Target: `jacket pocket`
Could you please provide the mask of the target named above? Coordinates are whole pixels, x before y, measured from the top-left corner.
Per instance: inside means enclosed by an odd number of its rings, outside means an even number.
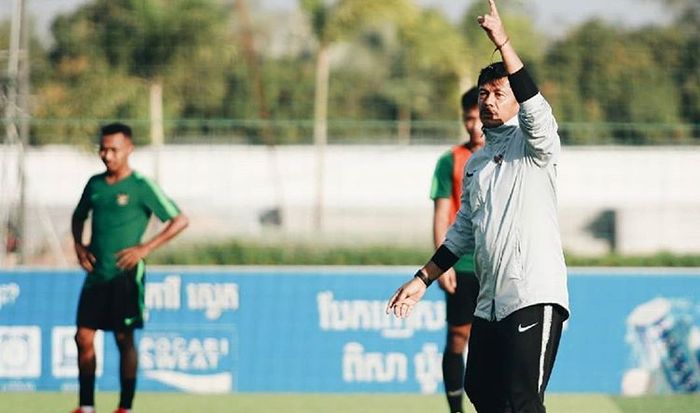
[[[515,231],[512,249],[513,249],[511,258],[507,268],[506,273],[508,278],[518,280],[522,279],[523,273],[523,265],[522,248],[521,244],[519,231]]]

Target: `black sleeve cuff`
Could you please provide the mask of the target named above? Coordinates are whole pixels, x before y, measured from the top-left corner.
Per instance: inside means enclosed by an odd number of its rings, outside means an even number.
[[[536,95],[539,91],[536,85],[524,67],[516,72],[508,76],[511,87],[518,103],[524,102]]]
[[[454,254],[443,244],[436,251],[430,260],[439,267],[444,272],[453,267],[455,263],[459,260],[458,256]]]

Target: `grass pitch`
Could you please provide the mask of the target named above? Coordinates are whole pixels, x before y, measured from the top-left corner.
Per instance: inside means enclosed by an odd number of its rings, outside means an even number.
[[[137,393],[134,408],[134,413],[190,413],[194,412],[221,413],[239,412],[244,413],[395,413],[444,413],[448,411],[446,403],[441,395],[424,396],[411,394],[385,395],[267,394],[195,395],[175,393]],[[546,404],[548,413],[673,413],[700,412],[700,395],[685,395],[630,398],[595,394],[583,395],[552,394],[547,397]],[[68,413],[76,407],[77,395],[70,393],[37,392],[33,393],[0,393],[0,410],[16,413]],[[102,392],[96,395],[97,413],[112,413],[118,401],[118,394]],[[473,412],[469,405],[465,412]]]

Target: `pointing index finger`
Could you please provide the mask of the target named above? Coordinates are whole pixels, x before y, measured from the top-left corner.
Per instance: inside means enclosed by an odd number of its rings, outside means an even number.
[[[489,2],[490,10],[490,14],[496,16],[498,16],[498,11],[494,0],[488,0]]]

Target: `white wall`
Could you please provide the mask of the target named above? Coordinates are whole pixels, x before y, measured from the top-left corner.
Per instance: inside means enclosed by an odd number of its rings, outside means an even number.
[[[321,238],[345,243],[384,242],[429,245],[432,205],[428,198],[431,177],[436,159],[446,148],[442,146],[331,146],[326,149],[324,187],[324,232],[314,231],[311,218],[315,197],[315,154],[312,146],[285,146],[273,151],[260,146],[169,146],[161,150],[159,175],[162,187],[194,220],[186,235],[191,238],[240,236],[298,238]],[[645,148],[609,147],[565,147],[559,166],[559,189],[562,232],[567,249],[585,253],[603,252],[611,248],[608,240],[595,237],[587,227],[605,210],[615,215],[615,247],[624,253],[647,252],[665,249],[680,252],[700,252],[700,147],[651,147]],[[67,147],[46,147],[27,151],[28,198],[32,214],[51,221],[61,238],[67,235],[69,214],[89,176],[103,169],[97,155]],[[260,224],[258,214],[278,204],[282,205],[284,225],[281,231],[268,229]],[[132,165],[146,175],[154,176],[154,150],[140,147],[132,158]],[[9,184],[7,170],[13,170],[12,157],[1,153],[5,180],[1,191],[6,203],[16,197],[16,188]],[[39,237],[48,229],[34,220],[32,232]]]

